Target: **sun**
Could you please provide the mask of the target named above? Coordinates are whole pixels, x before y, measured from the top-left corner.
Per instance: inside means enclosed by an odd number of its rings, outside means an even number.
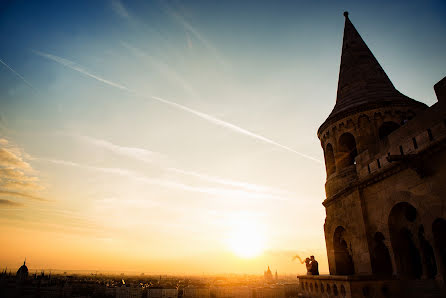
[[[239,257],[244,258],[253,258],[259,256],[263,252],[264,248],[264,242],[263,235],[260,231],[259,227],[250,222],[242,221],[237,223],[232,230],[230,236],[227,238],[229,247],[233,253]]]

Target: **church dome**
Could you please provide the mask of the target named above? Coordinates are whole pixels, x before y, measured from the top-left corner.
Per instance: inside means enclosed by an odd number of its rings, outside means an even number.
[[[28,269],[26,265],[26,261],[24,261],[23,265],[19,268],[16,275],[18,279],[26,279],[28,276]]]

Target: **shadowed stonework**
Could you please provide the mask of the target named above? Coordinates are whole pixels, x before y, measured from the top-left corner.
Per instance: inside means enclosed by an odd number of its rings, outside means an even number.
[[[330,115],[317,131],[324,153],[327,173],[325,206],[326,216],[324,227],[330,276],[299,276],[302,291],[308,296],[375,297],[443,297],[446,293],[444,287],[446,275],[446,183],[446,98],[446,77],[434,86],[439,102],[429,107],[402,94],[395,88],[349,19],[348,13],[344,13],[345,25],[336,104]]]

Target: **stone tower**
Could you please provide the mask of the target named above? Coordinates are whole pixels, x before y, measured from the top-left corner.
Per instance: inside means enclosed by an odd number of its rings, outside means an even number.
[[[366,151],[373,154],[379,151],[379,142],[383,140],[392,132],[427,108],[427,106],[400,93],[394,86],[349,19],[348,13],[344,13],[345,17],[345,24],[336,103],[334,109],[326,120],[319,128],[318,135],[324,152],[327,175],[327,180],[325,185],[326,193],[326,199],[323,203],[326,209],[325,233],[330,273],[339,275],[361,273],[372,273],[371,255],[368,243],[366,216],[362,204],[363,199],[362,186],[359,182],[357,156]]]
[[[331,293],[348,297],[372,296],[377,297],[422,297],[425,290],[440,296],[444,293],[444,282],[446,274],[446,102],[446,77],[434,86],[439,102],[429,107],[400,93],[394,86],[349,19],[348,13],[344,13],[345,23],[336,103],[332,111],[317,132],[324,153],[327,177],[325,186],[326,198],[323,203],[326,213],[324,228],[330,276],[299,276],[302,288],[310,296],[319,296]]]

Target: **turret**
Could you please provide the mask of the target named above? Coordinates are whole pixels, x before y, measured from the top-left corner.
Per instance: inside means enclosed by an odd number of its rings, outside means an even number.
[[[339,76],[336,103],[331,113],[318,130],[318,135],[324,152],[327,176],[326,193],[328,199],[355,181],[357,177],[356,168],[356,156],[367,150],[373,152],[379,149],[379,142],[384,142],[389,134],[411,119],[418,113],[427,108],[427,106],[400,93],[394,86],[350,20],[347,12],[344,12],[345,23]]]

